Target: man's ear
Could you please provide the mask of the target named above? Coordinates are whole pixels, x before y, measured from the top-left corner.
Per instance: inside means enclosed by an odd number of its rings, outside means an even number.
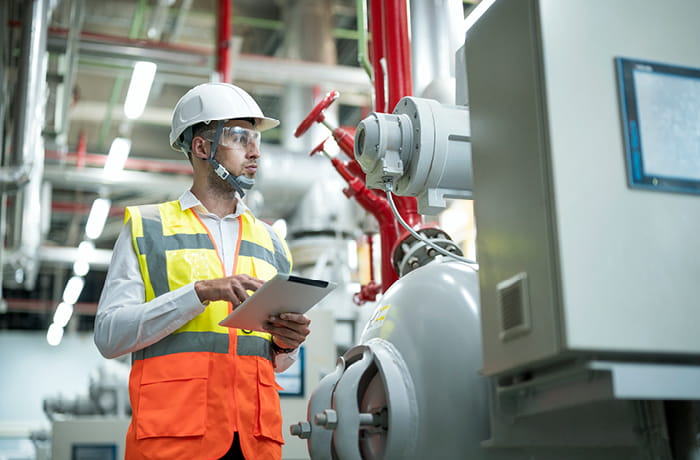
[[[203,138],[199,137],[195,137],[192,141],[192,153],[193,157],[206,161],[209,157],[209,153],[206,148],[207,143]]]

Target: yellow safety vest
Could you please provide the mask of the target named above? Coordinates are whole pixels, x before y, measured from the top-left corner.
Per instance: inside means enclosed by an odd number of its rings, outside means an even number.
[[[238,431],[244,456],[257,459],[279,459],[281,455],[281,417],[278,392],[280,387],[275,383],[269,334],[227,328],[217,324],[232,311],[230,302],[218,301],[209,304],[203,312],[163,339],[134,353],[129,385],[133,416],[127,437],[126,459],[218,458],[229,449],[234,431]],[[144,283],[146,301],[198,280],[223,277],[225,272],[214,241],[199,217],[190,209],[182,211],[179,200],[165,203],[126,208],[125,220],[131,224],[133,242]],[[268,225],[247,212],[239,217],[239,232],[234,263],[234,274],[245,274],[267,281],[278,272],[290,273],[291,256],[284,240]]]

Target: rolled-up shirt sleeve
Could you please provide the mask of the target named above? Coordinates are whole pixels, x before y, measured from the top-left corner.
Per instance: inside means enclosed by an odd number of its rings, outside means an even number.
[[[200,301],[194,289],[194,282],[145,302],[145,289],[136,254],[132,244],[131,227],[128,223],[123,228],[114,246],[112,258],[98,306],[95,320],[94,335],[95,344],[102,355],[107,358],[114,358],[141,349],[158,341],[170,334],[204,311],[206,307]]]

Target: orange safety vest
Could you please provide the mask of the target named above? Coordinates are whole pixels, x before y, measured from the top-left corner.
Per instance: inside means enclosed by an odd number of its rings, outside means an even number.
[[[205,311],[165,338],[132,354],[132,367],[129,380],[129,388],[132,416],[126,439],[126,460],[155,459],[217,459],[226,453],[232,442],[234,432],[238,431],[242,452],[250,460],[280,459],[283,440],[281,429],[282,420],[278,390],[282,388],[275,381],[269,334],[226,328],[217,324],[232,310],[230,302],[218,301],[209,303]],[[224,268],[213,239],[199,217],[190,209],[183,211],[178,200],[161,204],[126,208],[125,220],[131,222],[133,241],[144,283],[146,301],[197,280],[224,277]],[[246,212],[239,217],[239,233],[233,272],[267,280],[279,272],[288,273],[291,269],[291,256],[285,243],[270,226]]]

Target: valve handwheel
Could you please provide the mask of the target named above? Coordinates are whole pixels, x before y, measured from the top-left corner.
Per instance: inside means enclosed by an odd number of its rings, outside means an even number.
[[[294,133],[294,137],[299,137],[305,133],[311,126],[315,122],[322,122],[325,118],[323,111],[329,107],[339,96],[339,91],[330,91],[311,111],[303,121],[299,125]]]

